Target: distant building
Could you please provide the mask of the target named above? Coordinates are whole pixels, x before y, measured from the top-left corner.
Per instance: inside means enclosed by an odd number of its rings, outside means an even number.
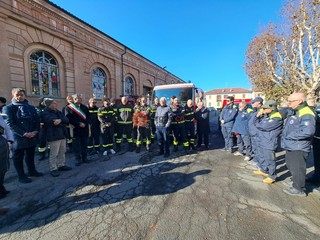
[[[223,103],[225,99],[229,96],[233,96],[236,99],[252,99],[253,97],[260,96],[259,93],[254,93],[250,90],[242,88],[219,88],[221,89],[216,89],[205,92],[205,96],[206,104],[207,107],[213,107],[217,109],[219,109],[223,107]]]

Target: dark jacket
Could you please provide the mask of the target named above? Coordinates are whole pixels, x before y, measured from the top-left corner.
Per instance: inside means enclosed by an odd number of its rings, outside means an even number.
[[[282,135],[281,143],[281,147],[287,150],[298,150],[306,152],[311,152],[311,141],[315,132],[315,115],[313,111],[308,107],[306,103],[304,103],[296,109],[287,117],[286,121]]]
[[[223,120],[224,120],[224,124],[221,124],[221,127],[225,127],[232,128],[233,125],[238,112],[238,109],[236,105],[234,104],[230,105],[227,105],[223,108],[221,113],[220,116],[220,121]]]
[[[67,137],[67,133],[66,126],[69,122],[69,120],[61,111],[57,110],[55,111],[47,108],[43,111],[42,115],[42,119],[44,123],[47,140],[48,142],[65,139]],[[58,125],[54,125],[54,123],[53,123],[55,119],[60,119],[62,120],[60,124]]]
[[[258,130],[257,137],[258,135],[259,141],[259,147],[270,150],[276,150],[278,146],[278,138],[281,133],[283,125],[283,120],[281,115],[278,111],[274,111],[269,114],[263,115],[262,115],[258,117],[254,116],[254,124]]]
[[[9,171],[9,153],[8,142],[10,142],[12,143],[14,139],[13,136],[12,132],[3,119],[3,118],[0,114],[0,127],[1,131],[0,136],[0,174],[4,174],[8,169]]]
[[[238,111],[238,113],[233,126],[232,131],[232,132],[236,132],[242,135],[249,135],[249,120],[251,117],[252,112],[253,110],[247,106],[243,109]]]
[[[201,109],[196,109],[195,118],[197,121],[197,128],[202,130],[202,132],[207,131],[209,132],[210,131],[209,120],[210,112],[208,108],[205,107]]]
[[[256,137],[258,133],[258,130],[254,124],[255,117],[258,112],[259,112],[261,108],[253,108],[253,112],[251,113],[250,118],[248,122],[248,128],[250,137]]]
[[[98,119],[100,123],[100,128],[102,133],[108,128],[114,128],[114,124],[116,120],[115,112],[113,107],[106,107],[104,106],[98,109]]]
[[[158,107],[155,115],[155,119],[154,122],[156,127],[170,127],[170,126],[172,119],[172,112],[170,107],[166,105],[164,106],[160,106]]]
[[[320,104],[319,104],[315,107],[314,111],[316,116],[316,130],[314,136],[315,138],[320,139]]]
[[[118,124],[132,124],[133,117],[134,111],[133,106],[129,103],[128,103],[125,105],[124,105],[121,103],[120,103],[117,108],[117,114]]]
[[[89,135],[89,125],[91,122],[90,123],[89,111],[87,107],[85,105],[81,104],[80,103],[80,107],[79,107],[74,104],[68,104],[65,110],[66,112],[66,116],[69,120],[69,123],[74,126],[74,130],[73,131],[74,137],[88,137]],[[80,108],[82,114],[77,113],[77,111],[73,109],[75,107],[79,109]],[[81,122],[85,124],[85,126],[84,128],[80,127],[80,124]]]
[[[34,106],[29,105],[28,100],[24,100],[24,102],[18,102],[14,99],[12,99],[12,103],[9,105],[4,107],[3,112],[7,115],[6,122],[12,131],[14,136],[14,142],[12,146],[13,149],[21,149],[25,148],[34,147],[37,145],[37,135],[33,138],[28,138],[23,135],[27,133],[35,131],[39,132],[40,124],[38,115],[36,110]]]

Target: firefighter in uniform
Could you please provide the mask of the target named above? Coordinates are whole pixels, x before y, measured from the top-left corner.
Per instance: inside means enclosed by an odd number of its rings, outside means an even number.
[[[46,156],[47,144],[46,133],[43,119],[42,118],[42,114],[45,109],[44,100],[45,98],[43,97],[39,99],[39,104],[36,108],[36,110],[38,114],[40,123],[39,140],[38,148],[38,152],[40,156],[39,161],[41,161],[45,160]]]
[[[97,102],[96,101],[94,98],[90,98],[88,103],[89,115],[91,124],[90,125],[90,133],[91,133],[88,139],[88,147],[87,145],[88,150],[88,154],[91,155],[98,154],[100,151],[100,123],[98,119],[98,108],[96,105]]]
[[[123,96],[121,99],[121,103],[117,106],[118,131],[118,135],[116,141],[116,150],[117,152],[121,150],[121,144],[124,133],[127,137],[128,147],[128,151],[133,151],[134,147],[133,146],[132,132],[133,128],[133,122],[132,122],[134,110],[133,111],[133,106],[129,103],[127,97]]]
[[[151,125],[151,142],[153,143],[155,141],[155,137],[156,127],[154,122],[155,116],[156,111],[158,106],[160,106],[159,102],[159,98],[157,97],[154,98],[154,103],[151,108],[151,112],[150,116],[151,122],[150,121]]]
[[[189,143],[189,147],[193,150],[196,150],[194,145],[195,143],[195,111],[192,100],[190,99],[189,99],[183,109],[183,110],[185,114],[185,123],[186,135],[188,139]]]
[[[145,96],[140,99],[140,106],[134,114],[133,119],[133,123],[137,128],[136,152],[139,153],[141,149],[141,145],[144,143],[146,146],[146,151],[150,151],[151,140],[151,136],[150,119],[151,108],[147,105]]]
[[[118,135],[118,119],[117,117],[118,115],[116,102],[114,98],[111,98],[110,101],[110,107],[113,109],[114,113],[115,122],[114,123],[114,141],[115,143]]]
[[[174,152],[178,151],[178,148],[179,140],[181,140],[183,145],[186,152],[189,148],[189,143],[186,136],[185,125],[185,114],[183,110],[183,108],[179,103],[179,102],[178,98],[175,98],[172,105],[171,106],[172,116],[171,129],[173,133],[173,144],[174,148],[173,150]]]
[[[103,107],[99,108],[98,111],[98,119],[100,123],[100,128],[102,136],[102,141],[103,151],[104,149],[103,155],[108,155],[109,153],[114,154],[115,154],[115,152],[113,148],[114,142],[114,131],[115,117],[115,113],[113,107],[111,107],[109,98],[104,98],[103,103]]]

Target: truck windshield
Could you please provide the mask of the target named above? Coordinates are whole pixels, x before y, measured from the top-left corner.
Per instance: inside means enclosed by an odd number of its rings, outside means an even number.
[[[180,104],[185,105],[188,99],[190,99],[194,100],[193,92],[193,88],[173,88],[169,89],[162,89],[154,90],[153,95],[153,100],[156,96],[157,97],[160,99],[161,97],[165,97],[167,101],[168,106],[169,105],[171,104],[170,100],[171,96],[175,96],[179,99],[180,103]]]

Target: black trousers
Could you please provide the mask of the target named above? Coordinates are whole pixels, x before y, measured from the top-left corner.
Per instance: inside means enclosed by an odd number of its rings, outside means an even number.
[[[72,145],[73,143],[73,152],[75,155],[76,160],[77,162],[86,161],[87,159],[87,149],[88,137],[89,131],[87,127],[83,128],[75,128],[74,131],[74,135]]]
[[[31,146],[33,147],[18,149],[12,149],[12,152],[13,156],[12,155],[13,162],[19,178],[23,178],[26,177],[24,170],[23,162],[24,158],[28,169],[29,174],[36,172],[34,160],[35,152],[35,146]]]
[[[87,146],[89,151],[94,149],[98,151],[99,151],[100,147],[100,126],[91,125],[91,135],[88,139],[88,146]]]
[[[296,151],[291,151],[287,150],[285,156],[286,164],[292,176],[293,183],[293,187],[300,191],[305,191],[305,187],[306,167],[306,161],[309,153],[298,150]]]
[[[320,183],[320,139],[314,138],[313,141],[313,148],[314,164],[314,172],[313,177],[319,181]]]
[[[205,146],[208,147],[209,141],[209,131],[204,129],[202,129],[198,124],[197,129],[198,138],[197,142],[197,146],[201,146],[202,145],[202,141],[204,141]]]

